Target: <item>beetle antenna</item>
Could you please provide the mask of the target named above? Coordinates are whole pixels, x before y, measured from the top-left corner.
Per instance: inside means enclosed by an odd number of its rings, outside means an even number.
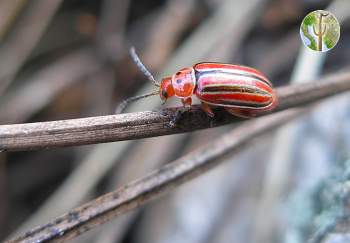
[[[122,101],[117,107],[115,111],[116,114],[119,114],[123,112],[127,106],[129,104],[140,99],[145,98],[151,96],[158,95],[159,93],[159,91],[155,91],[141,95],[136,96],[128,98]]]
[[[151,73],[145,66],[140,59],[135,50],[135,47],[132,46],[129,51],[132,58],[132,59],[137,66],[140,70],[154,85],[158,87],[160,86],[159,82],[156,81],[154,77]]]

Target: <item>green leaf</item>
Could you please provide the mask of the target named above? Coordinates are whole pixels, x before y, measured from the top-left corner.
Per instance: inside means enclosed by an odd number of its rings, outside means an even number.
[[[316,19],[314,15],[315,14],[311,14],[307,15],[304,19],[303,24],[308,25],[312,25],[316,23]]]

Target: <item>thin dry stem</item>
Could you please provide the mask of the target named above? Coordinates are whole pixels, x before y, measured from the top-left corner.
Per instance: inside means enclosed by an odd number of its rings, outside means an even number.
[[[214,119],[210,119],[198,106],[193,106],[189,112],[185,112],[175,127],[170,125],[179,108],[175,108],[165,109],[160,112],[149,112],[149,111],[106,116],[54,121],[23,124],[5,125],[0,126],[0,150],[5,151],[27,150],[40,149],[63,146],[70,146],[136,139],[173,134],[186,132],[224,125],[230,123],[237,122],[243,120],[224,112],[220,112],[216,109],[216,115]],[[279,105],[274,112],[311,103],[338,93],[350,90],[350,72],[342,72],[325,78],[314,83],[283,87],[276,89],[279,100]]]

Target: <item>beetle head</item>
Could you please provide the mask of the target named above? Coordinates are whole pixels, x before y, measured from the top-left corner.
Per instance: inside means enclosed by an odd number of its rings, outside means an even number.
[[[170,77],[169,77],[162,79],[160,86],[160,91],[159,89],[160,98],[162,99],[163,103],[165,103],[167,99],[175,95],[174,89],[172,83],[172,81]]]

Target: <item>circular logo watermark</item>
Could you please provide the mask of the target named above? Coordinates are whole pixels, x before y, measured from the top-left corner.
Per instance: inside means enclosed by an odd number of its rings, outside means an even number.
[[[310,13],[304,18],[300,27],[300,33],[302,41],[306,47],[310,49],[315,51],[326,52],[332,49],[337,43],[339,39],[340,35],[340,27],[339,23],[336,18],[333,14],[327,11],[321,10],[317,10]]]

